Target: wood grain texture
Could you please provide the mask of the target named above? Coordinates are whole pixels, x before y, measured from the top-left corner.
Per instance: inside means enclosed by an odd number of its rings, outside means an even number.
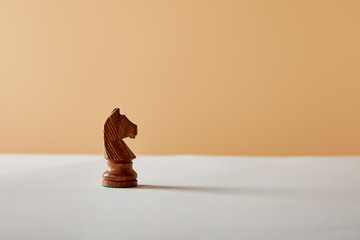
[[[123,140],[125,137],[135,138],[137,134],[137,126],[128,119],[125,115],[120,115],[120,108],[115,108],[106,121],[104,127],[104,157],[108,160],[107,165],[108,165],[106,170],[103,174],[103,180],[102,185],[108,187],[133,187],[137,186],[137,174],[132,167],[132,160],[136,158],[135,154],[130,150]]]

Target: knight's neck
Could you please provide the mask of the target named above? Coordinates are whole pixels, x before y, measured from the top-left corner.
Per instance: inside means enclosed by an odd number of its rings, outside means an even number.
[[[109,161],[122,162],[128,162],[132,161],[136,156],[134,154],[128,147],[123,140],[118,140],[114,141],[105,141],[105,158],[109,160]]]

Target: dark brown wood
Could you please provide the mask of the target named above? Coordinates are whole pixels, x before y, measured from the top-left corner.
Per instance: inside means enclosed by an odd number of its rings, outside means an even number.
[[[102,185],[108,187],[114,187],[118,188],[125,187],[133,187],[137,186],[137,174],[132,167],[132,160],[136,158],[135,154],[131,151],[122,139],[128,137],[135,138],[137,134],[137,126],[130,121],[125,115],[120,115],[120,108],[115,108],[106,121],[104,127],[104,157],[108,160],[107,165],[108,165],[106,170],[103,174],[103,178]]]

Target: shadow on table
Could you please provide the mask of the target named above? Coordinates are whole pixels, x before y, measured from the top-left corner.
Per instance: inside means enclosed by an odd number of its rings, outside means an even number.
[[[329,194],[323,191],[319,191],[319,189],[309,188],[305,188],[293,187],[295,188],[287,187],[222,187],[200,186],[175,186],[153,185],[140,185],[137,187],[141,189],[152,190],[177,191],[192,192],[214,194],[223,194],[240,195],[265,196],[272,197],[270,196],[279,197],[281,196],[286,197],[306,197],[323,196]]]

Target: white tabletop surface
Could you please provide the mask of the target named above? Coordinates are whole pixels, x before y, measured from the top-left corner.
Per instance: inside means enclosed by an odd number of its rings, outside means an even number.
[[[212,156],[138,156],[134,162],[134,169],[138,172],[139,187],[124,189],[106,188],[101,186],[102,174],[106,167],[106,162],[101,155],[0,155],[0,239],[32,239],[36,240],[67,239],[165,239],[169,240],[176,239],[277,239],[317,239],[360,239],[360,157],[234,157]]]

